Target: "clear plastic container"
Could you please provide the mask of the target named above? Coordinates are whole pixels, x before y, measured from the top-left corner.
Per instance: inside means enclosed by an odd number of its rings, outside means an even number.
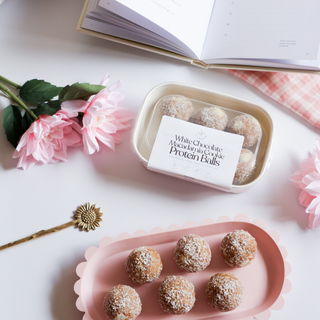
[[[140,110],[133,133],[133,145],[134,151],[141,163],[146,167],[148,162],[161,120],[161,115],[159,111],[159,104],[161,100],[168,95],[176,94],[185,96],[193,102],[194,111],[191,117],[188,121],[193,122],[196,114],[200,109],[215,106],[219,107],[227,114],[229,122],[234,118],[240,115],[247,114],[251,115],[259,121],[261,128],[261,133],[257,143],[248,149],[255,155],[256,161],[255,170],[248,180],[240,184],[233,184],[230,191],[234,193],[238,193],[246,191],[260,179],[268,167],[271,159],[271,154],[274,137],[274,129],[272,120],[268,113],[261,107],[241,99],[220,93],[199,88],[173,83],[166,83],[158,86],[151,90],[147,96]],[[190,181],[206,185],[214,188],[219,189],[219,186],[201,182],[191,178]],[[177,178],[188,180],[188,178],[177,176]]]
[[[168,96],[164,96],[157,102],[155,106],[147,129],[145,138],[147,147],[151,150],[155,141],[156,137],[160,124],[162,116],[160,113],[159,106],[162,100]],[[225,112],[228,118],[228,123],[233,119],[238,116],[248,114],[237,110],[230,109],[215,105],[196,100],[189,97],[186,97],[192,102],[194,110],[193,113],[188,121],[196,124],[195,117],[200,110],[204,108],[217,107]],[[256,156],[258,152],[260,144],[262,134],[261,133],[256,143],[252,146],[247,148]],[[227,127],[226,127],[224,131],[227,131]]]

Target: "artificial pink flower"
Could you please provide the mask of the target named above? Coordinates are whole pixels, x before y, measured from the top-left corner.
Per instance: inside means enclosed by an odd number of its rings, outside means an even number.
[[[121,143],[121,137],[118,132],[127,130],[131,128],[129,121],[134,118],[134,114],[129,109],[118,107],[119,102],[123,100],[124,96],[119,92],[113,91],[116,89],[122,84],[120,81],[102,90],[88,101],[80,100],[72,100],[63,102],[61,106],[62,110],[70,110],[84,113],[83,120],[82,135],[83,139],[84,151],[87,154],[92,154],[100,150],[99,141],[113,150],[115,149],[115,144]],[[106,86],[110,76],[107,74],[100,84]]]
[[[316,148],[313,152],[311,157],[303,160],[300,164],[301,169],[294,173],[290,178],[294,185],[302,190],[299,197],[299,202],[302,206],[306,207],[306,211],[309,215],[309,220],[308,224],[309,228],[320,227],[320,139],[316,141]]]
[[[81,128],[75,120],[69,119],[77,116],[77,112],[68,111],[68,112],[60,110],[55,115],[40,115],[37,120],[33,122],[27,131],[23,134],[13,155],[13,158],[19,158],[17,166],[26,169],[38,162],[46,163],[55,163],[59,161],[67,161],[67,147],[76,146],[81,145]]]

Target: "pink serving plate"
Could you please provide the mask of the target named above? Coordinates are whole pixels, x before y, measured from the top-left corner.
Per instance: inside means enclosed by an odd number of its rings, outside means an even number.
[[[199,225],[193,222],[189,222],[183,227],[172,225],[166,230],[155,228],[149,233],[140,230],[133,236],[126,234],[120,235],[116,241],[107,236],[100,241],[99,248],[91,247],[85,253],[86,262],[80,263],[77,267],[76,272],[80,278],[74,286],[75,291],[79,296],[76,305],[79,310],[85,312],[82,320],[106,320],[107,318],[103,310],[103,299],[106,292],[116,285],[121,284],[129,285],[136,289],[142,301],[142,311],[138,319],[145,320],[176,319],[176,316],[164,313],[158,302],[158,289],[161,282],[167,275],[182,275],[188,279],[194,284],[196,292],[196,302],[194,308],[187,314],[179,316],[179,319],[218,320],[231,320],[236,319],[247,320],[255,318],[259,320],[267,320],[270,316],[270,309],[281,309],[284,305],[282,294],[289,292],[292,284],[285,278],[290,272],[290,265],[285,261],[286,251],[284,247],[276,245],[280,238],[275,231],[266,231],[265,223],[259,219],[250,223],[248,217],[244,215],[238,215],[234,221],[226,217],[220,217],[217,222],[207,218]],[[234,273],[241,281],[245,290],[243,302],[238,308],[230,312],[222,313],[209,306],[205,298],[205,287],[207,282],[212,275],[223,270]],[[191,233],[196,234],[206,239],[212,249],[212,261],[208,268],[198,273],[187,273],[180,270],[176,265],[173,258],[173,254],[176,243],[181,237]],[[124,269],[124,262],[131,251],[140,246],[152,246],[161,256],[164,268],[160,278],[152,283],[143,285],[133,283],[127,276]],[[219,248],[222,239],[227,233],[237,229],[243,229],[249,232],[256,238],[258,245],[258,251],[256,257],[250,265],[243,268],[231,268],[221,258]]]

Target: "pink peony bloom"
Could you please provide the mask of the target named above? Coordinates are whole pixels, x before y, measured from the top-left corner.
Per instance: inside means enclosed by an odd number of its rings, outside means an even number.
[[[76,146],[81,145],[81,137],[80,133],[81,127],[75,121],[69,118],[77,117],[77,113],[71,111],[67,112],[61,110],[52,116],[46,115],[40,115],[38,120],[34,121],[27,131],[23,134],[13,155],[13,158],[19,158],[17,166],[26,169],[38,162],[46,163],[55,163],[59,161],[67,161],[67,147]]]
[[[299,197],[299,202],[302,206],[306,207],[306,211],[309,215],[309,220],[308,224],[309,228],[314,228],[320,226],[320,139],[316,141],[316,148],[313,152],[312,156],[308,158],[301,161],[300,165],[301,169],[294,173],[290,178],[294,185],[302,190]]]
[[[122,139],[118,132],[127,130],[131,128],[129,121],[134,118],[134,114],[129,109],[118,107],[119,102],[123,100],[124,96],[119,92],[114,91],[122,84],[119,80],[118,82],[102,90],[88,101],[80,100],[72,100],[63,102],[61,106],[62,110],[70,110],[84,113],[83,120],[82,135],[83,139],[84,151],[87,154],[92,154],[100,150],[99,143],[100,142],[113,150],[115,149],[115,144],[120,143]],[[106,85],[109,79],[109,75],[107,74],[102,81],[101,85]]]

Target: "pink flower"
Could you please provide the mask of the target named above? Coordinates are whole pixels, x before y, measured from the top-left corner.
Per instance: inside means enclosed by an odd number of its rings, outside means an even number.
[[[299,198],[299,202],[302,206],[306,207],[306,211],[309,215],[309,222],[308,224],[309,228],[320,227],[320,139],[316,141],[316,148],[313,152],[312,156],[308,158],[301,161],[300,165],[301,169],[294,173],[289,179],[294,183],[296,187],[302,189]]]
[[[114,91],[122,84],[119,80],[118,82],[102,90],[88,101],[80,100],[72,100],[63,102],[61,106],[62,110],[70,110],[84,113],[83,120],[82,135],[83,139],[84,151],[87,154],[92,154],[100,150],[99,142],[114,150],[116,144],[120,143],[122,139],[118,132],[127,130],[131,128],[129,121],[134,118],[134,114],[129,109],[118,107],[118,104],[123,100],[124,96],[119,92]],[[109,75],[107,74],[102,81],[101,85],[106,85],[109,79]]]
[[[26,169],[38,162],[46,163],[55,163],[59,161],[67,161],[67,147],[76,146],[81,145],[81,138],[79,133],[81,128],[75,121],[69,118],[77,116],[77,112],[68,112],[60,110],[52,116],[46,115],[40,115],[38,120],[34,121],[27,131],[23,134],[13,155],[13,158],[19,158],[17,166]]]

